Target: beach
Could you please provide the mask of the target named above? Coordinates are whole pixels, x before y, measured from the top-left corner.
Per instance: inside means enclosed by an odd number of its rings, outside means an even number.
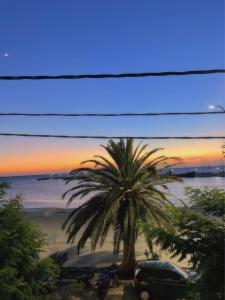
[[[25,212],[26,216],[34,222],[37,227],[45,235],[46,244],[43,249],[41,256],[46,257],[58,251],[67,251],[68,255],[68,259],[64,265],[65,267],[74,266],[93,266],[100,267],[121,262],[121,255],[115,256],[112,251],[113,247],[113,238],[112,231],[110,231],[106,240],[102,248],[97,247],[95,252],[90,252],[90,240],[86,245],[78,257],[75,252],[77,239],[73,244],[68,244],[66,231],[61,231],[62,224],[72,209],[46,208],[41,209],[26,209]],[[144,253],[146,249],[148,249],[143,235],[140,235],[136,244],[136,257],[138,261],[146,259]],[[181,267],[188,267],[188,262],[186,261],[178,262],[177,259],[171,259],[168,253],[164,252],[160,252],[160,257],[162,260],[171,261]],[[154,251],[158,252],[157,247]]]

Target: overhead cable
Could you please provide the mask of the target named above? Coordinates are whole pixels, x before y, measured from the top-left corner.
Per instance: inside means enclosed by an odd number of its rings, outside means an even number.
[[[118,73],[110,74],[109,73],[103,74],[80,74],[58,75],[14,75],[16,76],[8,75],[2,75],[0,76],[0,80],[46,80],[69,79],[76,79],[74,80],[83,79],[93,79],[116,78],[128,78],[149,77],[172,76],[178,76],[197,75],[201,75],[214,74],[225,73],[225,69],[208,69],[204,70],[198,70],[176,71],[172,71],[152,72],[130,73],[122,73],[116,74]]]
[[[4,113],[0,113],[0,116],[16,116],[37,117],[121,117],[126,116],[130,117],[137,116],[145,117],[150,116],[163,116],[184,115],[210,115],[225,114],[225,111],[215,111],[213,112],[207,111],[205,112],[167,112],[155,113],[151,112],[143,113],[26,113],[10,112]]]
[[[44,134],[40,134],[20,133],[0,133],[0,136],[17,137],[25,137],[46,138],[52,138],[73,139],[129,139],[127,138],[146,140],[159,140],[180,139],[187,140],[196,139],[194,140],[201,139],[225,139],[225,136],[107,136],[87,135],[64,135]]]

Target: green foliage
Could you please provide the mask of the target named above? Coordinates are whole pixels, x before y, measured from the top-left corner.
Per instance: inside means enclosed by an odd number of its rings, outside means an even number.
[[[215,216],[222,217],[224,216],[225,210],[225,194],[223,189],[219,189],[215,188],[211,189],[210,190],[206,188],[205,190],[195,189],[188,187],[186,189],[186,194],[192,201],[196,206],[204,210],[207,214],[211,214]]]
[[[29,219],[24,216],[22,209],[21,200],[20,196],[13,199],[7,200],[5,198],[7,186],[6,184],[0,183],[0,202],[1,204],[0,211],[0,291],[1,299],[6,300],[18,300],[33,299],[33,296],[44,293],[50,288],[54,286],[57,270],[51,259],[40,260],[39,256],[43,243],[43,236]]]
[[[130,266],[134,265],[134,246],[138,233],[138,228],[134,226],[139,218],[144,222],[158,226],[166,227],[170,221],[167,215],[166,204],[172,205],[167,199],[163,190],[167,189],[166,184],[175,181],[180,181],[174,176],[160,173],[164,168],[168,167],[170,162],[174,162],[175,158],[169,158],[163,155],[159,156],[153,156],[161,149],[147,150],[147,145],[140,145],[135,148],[132,139],[116,141],[109,140],[107,147],[102,146],[105,150],[108,157],[96,155],[94,159],[87,161],[83,163],[93,163],[96,168],[81,168],[71,171],[72,178],[67,182],[75,181],[75,186],[68,190],[63,196],[69,195],[68,205],[75,199],[89,195],[89,200],[78,208],[73,211],[64,224],[63,228],[67,228],[68,238],[68,242],[73,242],[79,231],[83,229],[81,237],[78,241],[77,247],[78,253],[90,237],[92,250],[94,250],[97,244],[103,244],[108,233],[110,227],[113,228],[114,253],[118,254],[122,240],[124,245],[124,259],[132,255],[132,261],[127,262]]]
[[[188,257],[190,263],[199,276],[196,286],[196,288],[201,294],[201,299],[223,299],[224,283],[224,235],[225,233],[223,220],[217,216],[223,216],[223,211],[225,195],[225,191],[214,189],[210,190],[206,189],[202,191],[198,189],[187,188],[186,193],[190,198],[192,202],[201,212],[196,212],[189,208],[175,209],[170,210],[171,217],[176,228],[167,230],[156,228],[143,227],[151,238],[155,238],[156,243],[160,245],[163,250],[167,250],[171,253],[172,257],[178,256],[180,261]]]

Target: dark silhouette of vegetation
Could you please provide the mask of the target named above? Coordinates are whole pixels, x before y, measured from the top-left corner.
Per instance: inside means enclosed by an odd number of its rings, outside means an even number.
[[[6,190],[10,187],[6,184],[0,182],[0,266],[0,299],[5,300],[30,300],[39,295],[44,294],[50,289],[54,287],[55,281],[58,273],[58,269],[53,263],[51,259],[40,260],[39,254],[43,245],[43,237],[30,220],[26,218],[22,210],[21,199],[19,196],[9,200],[5,200]]]
[[[186,189],[186,194],[191,200],[194,205],[194,209],[188,208],[178,209],[174,208],[170,210],[171,217],[175,226],[174,229],[167,230],[159,228],[155,228],[143,225],[144,230],[149,237],[155,240],[156,244],[161,245],[162,250],[167,250],[171,253],[172,257],[179,257],[179,261],[188,258],[190,263],[197,274],[197,280],[195,286],[195,290],[200,295],[196,299],[192,294],[192,299],[212,300],[223,299],[224,293],[224,240],[225,232],[224,223],[225,191],[220,189],[207,189],[203,190],[190,188]]]
[[[162,170],[168,167],[170,162],[177,158],[169,158],[163,155],[157,156],[154,155],[161,149],[147,150],[147,145],[140,145],[135,147],[132,139],[122,140],[118,142],[109,139],[107,146],[102,146],[105,150],[108,156],[101,156],[97,155],[94,159],[83,162],[96,165],[94,168],[84,167],[73,170],[70,175],[74,177],[66,182],[74,181],[75,185],[66,192],[64,196],[69,195],[68,204],[80,197],[89,196],[89,200],[84,204],[73,210],[62,227],[67,229],[68,237],[68,242],[73,242],[82,228],[82,233],[77,244],[77,249],[78,253],[90,237],[91,241],[91,247],[94,251],[97,244],[102,246],[111,227],[113,230],[113,239],[114,253],[119,254],[121,244],[123,244],[123,260],[121,266],[121,271],[128,274],[133,272],[136,263],[135,258],[135,243],[138,236],[139,230],[136,226],[137,219],[141,219],[147,224],[151,224],[157,227],[166,227],[171,223],[167,213],[167,205],[172,205],[167,199],[164,190],[168,189],[166,184],[172,182],[181,180],[174,176],[162,174]],[[146,240],[151,249],[151,241],[146,235]]]

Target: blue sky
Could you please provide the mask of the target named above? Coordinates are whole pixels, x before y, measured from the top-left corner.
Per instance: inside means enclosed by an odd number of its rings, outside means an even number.
[[[178,0],[128,1],[75,1],[60,1],[2,0],[0,4],[0,74],[5,75],[46,74],[143,72],[150,71],[224,68],[224,0],[196,0],[182,1]],[[14,111],[19,112],[116,112],[205,111],[209,103],[224,104],[224,75],[206,75],[204,76],[129,79],[82,80],[78,81],[36,81],[0,82],[0,106],[2,112]],[[212,117],[172,117],[152,119],[147,118],[101,119],[58,119],[0,118],[0,131],[44,133],[127,135],[200,135],[214,134],[222,135],[224,130],[223,116]],[[47,151],[64,148],[84,149],[96,146],[100,141],[58,141],[30,140],[11,138],[0,138],[0,156],[10,161],[9,157],[15,156],[20,160],[20,153],[34,154],[38,150],[46,147]],[[219,151],[220,141],[206,143],[211,151]],[[191,147],[191,142],[181,142],[178,147]],[[179,142],[170,142],[165,145],[173,147]],[[199,153],[202,142],[195,143]],[[152,146],[160,145],[164,143],[155,141]],[[205,145],[202,150],[204,156]]]

